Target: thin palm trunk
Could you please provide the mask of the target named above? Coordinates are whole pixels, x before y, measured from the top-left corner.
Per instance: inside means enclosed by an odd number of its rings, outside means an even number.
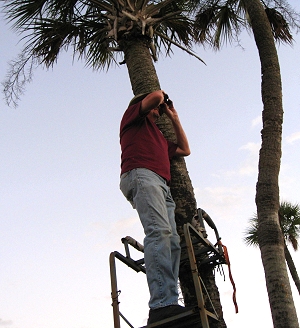
[[[286,244],[285,245],[285,249],[284,247],[285,252],[285,256],[288,267],[291,275],[294,281],[296,286],[299,293],[300,295],[300,280],[294,262]]]
[[[261,256],[264,268],[267,288],[274,326],[276,328],[299,328],[296,311],[293,300],[285,262],[284,249],[284,241],[278,218],[279,198],[278,176],[280,167],[281,149],[282,125],[283,118],[282,99],[281,80],[279,64],[275,45],[269,22],[262,6],[259,0],[244,0],[251,22],[253,31],[261,62],[262,83],[261,87],[263,104],[263,119],[262,142],[259,160],[259,173],[258,177],[256,199],[258,219],[258,240],[261,252]]]

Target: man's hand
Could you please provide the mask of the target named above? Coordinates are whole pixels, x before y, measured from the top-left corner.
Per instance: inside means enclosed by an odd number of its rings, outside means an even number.
[[[174,107],[173,102],[170,100],[168,100],[168,102],[163,104],[164,112],[171,120],[172,121],[176,120],[178,118],[178,114]]]
[[[164,112],[171,121],[173,125],[174,131],[175,132],[178,146],[176,150],[176,156],[187,156],[190,154],[190,150],[188,141],[184,131],[181,125],[178,114],[175,108],[174,107],[173,103],[169,98],[166,103],[161,104],[161,106],[165,106],[163,108]]]

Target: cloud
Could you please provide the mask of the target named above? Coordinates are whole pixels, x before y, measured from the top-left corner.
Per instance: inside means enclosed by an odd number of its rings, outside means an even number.
[[[238,171],[239,175],[244,176],[250,176],[256,174],[257,174],[258,170],[258,166],[257,162],[251,162],[253,163],[248,163],[243,165]]]
[[[211,173],[211,176],[219,180],[226,179],[226,180],[239,178],[244,177],[249,177],[254,176],[258,174],[258,165],[259,157],[260,143],[248,142],[248,143],[240,147],[239,150],[244,150],[247,152],[242,161],[237,165],[239,166],[229,170],[219,170],[216,172]]]
[[[239,150],[244,150],[248,151],[248,153],[247,157],[240,168],[239,167],[238,174],[241,176],[249,176],[255,174],[257,174],[258,168],[258,159],[259,155],[260,143],[258,143],[248,142],[248,143],[240,147]]]
[[[0,326],[9,326],[13,324],[12,320],[4,320],[0,319]]]
[[[260,143],[249,142],[238,149],[246,152],[242,157],[242,161],[238,165],[238,166],[230,170],[220,170],[213,176],[216,177],[215,182],[205,188],[195,188],[196,199],[199,200],[199,206],[210,212],[213,217],[218,218],[227,217],[229,221],[234,218],[238,220],[245,218],[255,210],[255,205],[254,201],[255,197],[255,184],[257,179],[258,169],[258,163]]]
[[[143,243],[144,234],[142,226],[137,213],[135,215],[127,218],[121,219],[111,223],[110,227],[106,228],[105,243],[105,247],[109,247],[110,249],[122,248],[121,238],[128,236],[132,237],[141,243]],[[96,245],[102,247],[103,243]]]
[[[237,184],[228,186],[221,185],[212,187],[200,188],[194,188],[195,194],[200,206],[213,218],[223,218],[225,217],[229,220],[233,220],[234,218],[238,218],[245,217],[245,213],[252,213],[253,202],[249,202],[249,198],[254,199],[254,194],[255,189],[241,184]]]
[[[119,220],[114,222],[112,226],[112,231],[122,231],[124,230],[133,228],[135,225],[140,223],[139,220],[137,213],[136,216],[130,217],[126,219],[119,219]]]
[[[248,142],[248,143],[240,147],[239,150],[248,150],[250,153],[250,155],[255,155],[256,157],[259,152],[260,146],[260,144],[258,143]]]
[[[296,141],[300,139],[300,131],[298,132],[296,132],[292,134],[291,135],[286,137],[286,139],[287,143],[292,144]]]
[[[258,173],[258,163],[260,144],[258,143],[248,142],[248,143],[240,147],[239,150],[245,150],[249,153],[247,153],[245,158],[241,163],[238,168],[231,170],[220,170],[217,174],[215,173],[212,175],[220,179],[221,178],[227,178],[225,179],[232,178],[246,176],[252,176]]]
[[[262,116],[260,116],[262,115],[258,116],[254,119],[251,121],[251,127],[253,128],[260,125],[261,127],[262,123]]]

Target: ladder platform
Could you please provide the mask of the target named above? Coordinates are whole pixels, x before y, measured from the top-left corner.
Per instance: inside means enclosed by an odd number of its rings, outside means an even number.
[[[203,237],[202,233],[197,231],[191,224],[187,224],[190,235],[194,237],[191,241],[192,247],[193,245],[193,251],[196,258],[197,258],[203,254],[207,256],[201,260],[201,265],[207,264],[216,265],[223,264],[227,264],[223,253],[223,249],[221,247],[217,247],[211,243],[208,239]],[[187,261],[188,261],[189,257],[187,253],[182,253],[181,259],[181,263]],[[186,240],[181,244],[182,249],[186,249],[187,245]],[[203,246],[199,248],[194,248],[195,245],[200,244],[199,243]]]
[[[195,324],[202,322],[199,316],[199,310],[197,306],[189,311],[170,317],[142,327],[140,328],[183,328],[181,327],[188,328],[194,328],[199,327],[199,325],[195,326]]]
[[[189,263],[195,290],[197,300],[197,304],[194,308],[188,309],[183,313],[170,317],[139,328],[201,328],[209,328],[211,319],[219,321],[217,313],[209,296],[199,273],[198,265],[208,264],[213,266],[226,263],[222,245],[217,243],[217,247],[212,244],[190,224],[186,223],[183,227],[185,245],[184,246],[187,253],[184,257],[181,264],[185,265],[185,262]],[[127,319],[123,316],[119,310],[119,302],[118,297],[120,292],[117,287],[116,266],[115,259],[119,260],[135,271],[146,273],[144,258],[136,261],[131,258],[129,249],[129,245],[141,251],[139,244],[132,238],[128,236],[122,239],[125,249],[126,257],[116,251],[110,254],[111,291],[114,321],[114,328],[120,328],[120,317],[131,327],[133,327]],[[214,313],[207,310],[205,305],[208,301]],[[206,293],[206,300],[205,298],[202,289],[202,284]],[[218,233],[216,231],[217,241],[219,241]],[[198,247],[199,242],[203,247]]]

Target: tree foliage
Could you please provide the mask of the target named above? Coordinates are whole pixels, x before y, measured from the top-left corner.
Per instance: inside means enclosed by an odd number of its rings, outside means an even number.
[[[299,204],[293,204],[289,202],[281,202],[278,214],[279,216],[279,221],[280,225],[284,238],[287,243],[291,244],[295,252],[298,248],[298,240],[300,237],[300,208]],[[258,224],[257,213],[249,221],[249,226],[246,230],[244,240],[247,245],[252,246],[258,246],[258,238],[257,234],[258,228]]]
[[[279,222],[282,233],[285,241],[285,245],[284,249],[285,259],[289,269],[291,276],[294,281],[300,295],[300,281],[298,273],[294,262],[287,246],[287,244],[291,244],[293,248],[296,252],[298,249],[298,240],[300,237],[300,206],[297,204],[293,204],[289,202],[281,202],[280,207],[278,213]],[[252,246],[258,246],[258,229],[259,225],[256,213],[249,221],[250,225],[245,232],[244,240],[247,245]]]
[[[147,38],[150,51],[154,60],[158,60],[158,55],[163,52],[169,55],[172,50],[172,46],[176,46],[201,60],[191,49],[195,40],[192,27],[192,21],[188,13],[189,8],[183,0],[166,0],[162,1],[142,0],[137,1],[129,0],[33,0],[0,0],[4,3],[3,10],[5,15],[15,30],[23,36],[24,47],[18,58],[11,63],[7,79],[4,83],[4,90],[6,98],[8,104],[16,105],[20,93],[24,92],[24,85],[31,80],[33,67],[41,65],[49,67],[56,62],[61,51],[71,51],[74,57],[85,60],[86,65],[96,70],[101,69],[109,69],[112,64],[119,65],[118,60],[123,57],[124,42],[136,38]]]
[[[219,49],[225,43],[239,42],[239,35],[245,27],[250,33],[251,29],[251,24],[245,4],[243,0],[201,0],[198,2],[195,0],[197,7],[194,26],[198,39],[202,42],[211,46],[215,49]],[[292,44],[293,39],[290,28],[300,29],[300,15],[284,0],[272,0],[268,1],[261,1],[268,17],[275,41]]]
[[[21,95],[24,91],[26,85],[32,78],[33,69],[40,65],[49,67],[57,61],[61,51],[71,51],[74,58],[82,59],[90,67],[96,70],[103,69],[109,69],[113,64],[118,65],[124,63],[123,41],[138,37],[147,37],[149,41],[149,49],[154,60],[158,60],[159,54],[171,55],[173,46],[178,47],[202,61],[192,50],[195,43],[209,44],[218,50],[225,42],[239,42],[239,35],[243,28],[251,28],[243,0],[165,0],[161,1],[151,0],[35,0],[0,0],[3,4],[2,9],[6,18],[17,32],[21,34],[24,45],[20,55],[10,63],[7,79],[3,82],[5,97],[8,105],[16,106]],[[300,20],[299,15],[285,0],[271,0],[263,2],[276,41],[291,43],[293,39],[290,31],[290,27],[298,29]]]

